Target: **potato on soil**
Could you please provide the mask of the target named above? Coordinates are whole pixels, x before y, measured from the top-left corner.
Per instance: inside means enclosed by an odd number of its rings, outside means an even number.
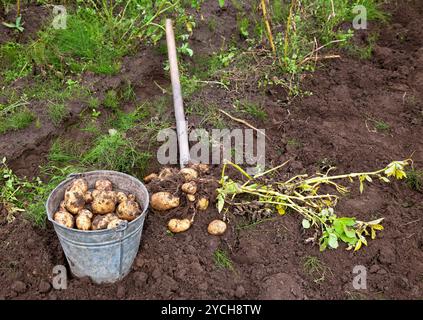
[[[117,200],[116,197],[116,193],[112,191],[101,191],[97,193],[93,193],[93,201],[91,205],[92,209],[95,214],[103,214],[112,213],[115,209]]]
[[[199,210],[203,211],[207,210],[207,209],[209,205],[209,200],[207,198],[203,197],[199,199],[196,205],[196,208]]]
[[[171,219],[168,223],[168,228],[171,232],[176,233],[184,232],[190,228],[192,223],[191,220],[187,219]]]
[[[147,183],[148,183],[158,178],[159,176],[155,173],[153,173],[145,177],[144,178],[144,182]]]
[[[123,220],[131,221],[135,219],[141,212],[139,205],[137,202],[131,200],[127,200],[119,204],[119,205],[116,211],[118,218],[119,218]]]
[[[178,207],[180,203],[180,198],[171,194],[170,192],[156,192],[158,193],[154,193],[151,197],[151,205],[153,209],[160,211],[165,211],[174,208]]]
[[[123,192],[117,192],[116,194],[117,202],[120,203],[127,201],[128,199],[127,195]]]
[[[208,226],[208,233],[212,235],[221,235],[226,231],[227,227],[226,223],[224,221],[220,220],[213,220]]]
[[[69,212],[73,214],[77,214],[80,210],[84,208],[85,204],[84,193],[83,193],[78,189],[72,189],[65,192],[64,203],[65,207]]]
[[[197,186],[195,182],[193,181],[192,181],[184,183],[181,187],[181,189],[184,193],[194,195],[197,191]]]
[[[109,223],[113,220],[119,219],[118,218],[115,214],[111,213],[108,214],[104,215],[96,215],[93,220],[92,223],[92,230],[97,230],[106,229]]]
[[[111,181],[106,179],[99,179],[101,180],[97,180],[95,184],[95,188],[96,190],[105,191],[111,191],[113,190],[113,186]]]
[[[161,179],[165,179],[172,176],[173,174],[172,169],[168,168],[163,168],[159,173],[158,178]]]
[[[210,166],[208,164],[198,163],[196,164],[191,165],[191,168],[198,171],[202,173],[208,173],[210,170]]]
[[[59,211],[55,213],[53,217],[56,222],[69,228],[73,228],[74,226],[74,217],[69,212],[65,211]]]
[[[125,220],[122,220],[117,218],[112,220],[108,223],[107,228],[107,229],[111,229],[115,228],[119,225],[123,223],[124,223]]]
[[[184,168],[180,170],[180,174],[184,177],[187,182],[191,181],[197,178],[198,176],[198,172],[195,170],[191,168]]]
[[[86,193],[88,190],[88,184],[86,180],[82,178],[79,178],[74,180],[68,189],[71,190],[78,190],[82,192],[80,193]]]
[[[194,202],[196,199],[195,195],[189,194],[187,194],[187,200],[191,202]]]
[[[76,225],[78,229],[87,231],[91,229],[92,223],[91,218],[92,220],[93,215],[91,211],[85,209],[81,209],[83,210],[80,210],[76,218]]]

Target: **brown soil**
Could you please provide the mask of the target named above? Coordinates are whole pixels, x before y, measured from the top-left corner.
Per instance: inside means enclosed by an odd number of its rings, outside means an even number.
[[[0,218],[0,298],[35,299],[226,299],[234,298],[262,299],[421,299],[423,295],[423,226],[422,211],[423,195],[406,187],[401,181],[387,185],[375,184],[368,187],[363,197],[355,190],[340,202],[338,211],[366,220],[383,216],[385,229],[370,245],[355,253],[341,249],[320,253],[317,247],[305,243],[298,216],[291,214],[264,222],[252,228],[240,229],[241,217],[231,221],[229,231],[219,238],[207,235],[207,224],[219,215],[213,205],[205,212],[197,215],[193,226],[187,233],[171,236],[166,231],[168,216],[150,212],[147,217],[140,249],[131,273],[118,284],[98,286],[85,279],[70,279],[67,290],[55,291],[50,287],[53,266],[66,263],[59,243],[50,224],[45,231],[34,227],[20,216],[11,224]],[[341,51],[342,58],[325,63],[317,72],[307,75],[302,86],[314,95],[286,103],[286,96],[275,90],[270,90],[264,96],[258,92],[241,93],[264,101],[270,120],[263,122],[251,120],[252,125],[265,129],[271,140],[266,151],[268,166],[279,164],[289,158],[293,160],[286,169],[288,173],[315,172],[324,162],[336,164],[339,172],[377,169],[392,160],[404,159],[412,154],[416,168],[423,168],[423,36],[420,25],[423,18],[423,2],[416,1],[399,1],[387,9],[393,14],[390,24],[374,26],[370,31],[380,31],[381,35],[371,60],[358,60]],[[230,110],[232,97],[220,89],[206,87],[195,97]],[[217,7],[217,1],[206,2],[206,11],[217,16],[219,29],[228,30],[234,25],[235,13],[230,8],[223,11]],[[194,47],[207,47],[227,31],[218,31],[212,36],[205,22],[199,25]],[[368,290],[356,291],[352,288],[353,267],[361,264],[368,269]],[[324,273],[310,275],[302,267],[307,256],[316,256],[326,266]],[[233,264],[233,270],[219,268],[213,261],[213,253],[219,248],[228,252]],[[377,133],[374,120],[382,120],[390,125],[390,130]],[[138,76],[151,83],[151,71],[147,68]],[[36,159],[28,160],[37,165],[44,160],[41,152],[35,152]],[[165,80],[160,64],[156,62],[154,69],[161,80]],[[16,153],[17,162],[23,163],[20,156]],[[20,142],[11,135],[10,139],[16,143]],[[195,119],[188,119],[196,126]],[[217,175],[220,168],[214,168]]]

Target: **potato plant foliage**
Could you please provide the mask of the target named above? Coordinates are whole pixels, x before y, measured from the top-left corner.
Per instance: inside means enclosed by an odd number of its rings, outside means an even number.
[[[248,174],[239,166],[230,162],[224,165],[218,191],[217,202],[218,211],[229,210],[228,206],[235,204],[241,206],[258,200],[283,216],[289,211],[297,212],[303,217],[302,224],[304,229],[316,228],[319,232],[320,237],[312,240],[319,243],[321,252],[328,247],[334,249],[339,248],[339,241],[347,244],[347,249],[359,250],[363,244],[367,246],[367,236],[375,240],[377,231],[383,230],[382,222],[383,218],[367,222],[358,220],[353,217],[342,217],[337,215],[334,209],[339,199],[339,195],[344,195],[349,192],[348,188],[335,181],[348,180],[353,183],[355,179],[359,182],[360,193],[363,193],[365,183],[372,183],[374,178],[386,183],[390,182],[389,178],[402,179],[407,177],[404,167],[412,163],[411,158],[403,161],[394,161],[382,169],[371,172],[352,173],[340,175],[328,175],[333,167],[324,174],[320,174],[310,177],[306,175],[297,175],[286,181],[275,181],[267,177],[271,173],[280,168],[286,163],[253,177]],[[247,181],[236,181],[224,174],[228,165],[234,168],[244,176]],[[338,194],[320,193],[319,189],[324,185],[334,188]]]

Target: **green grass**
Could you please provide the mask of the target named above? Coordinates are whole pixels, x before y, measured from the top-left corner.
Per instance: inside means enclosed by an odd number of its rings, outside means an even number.
[[[0,134],[3,134],[9,131],[15,131],[26,128],[27,127],[32,123],[35,118],[34,114],[29,110],[25,108],[21,109],[23,110],[17,111],[15,112],[10,115],[0,117]]]
[[[323,282],[326,278],[327,273],[331,271],[330,270],[324,263],[320,261],[318,257],[312,256],[306,256],[303,260],[303,271],[307,274],[312,277],[314,282],[317,283]]]
[[[267,120],[268,116],[265,110],[258,104],[252,101],[244,100],[240,100],[242,101],[237,101],[236,100],[235,105],[240,112],[248,114],[248,115],[254,119],[263,120],[261,121]]]
[[[413,169],[406,172],[407,176],[406,181],[407,185],[412,189],[416,191],[423,191],[423,170],[419,170]]]
[[[63,121],[68,114],[69,113],[67,108],[65,104],[61,103],[53,103],[49,104],[48,109],[49,118],[52,120],[53,124],[58,125]]]
[[[110,121],[110,127],[123,131],[127,131],[136,127],[140,122],[140,121],[145,119],[149,114],[148,110],[146,110],[145,106],[140,106],[133,111],[128,113],[121,111],[116,112],[112,117]]]
[[[88,10],[81,10],[76,13],[68,15],[67,24],[67,29],[57,29],[49,28],[40,33],[40,39],[31,47],[30,54],[32,58],[38,65],[42,66],[53,65],[55,70],[67,71],[80,73],[86,69],[95,73],[111,75],[116,73],[120,70],[120,65],[118,60],[124,53],[123,48],[115,47],[108,37],[107,31],[99,16]]]
[[[234,269],[232,260],[231,260],[226,252],[227,251],[225,251],[221,249],[217,249],[214,253],[213,255],[213,259],[216,266],[223,269],[228,269],[233,271]]]
[[[118,93],[114,90],[110,90],[108,91],[107,91],[104,99],[103,104],[105,107],[115,111],[118,109],[120,104],[119,101]]]
[[[391,126],[387,123],[381,120],[377,120],[376,122],[375,120],[375,129],[380,132],[389,132],[391,130]]]
[[[128,173],[133,173],[139,171],[143,171],[146,167],[151,157],[150,153],[137,151],[134,142],[119,132],[116,133],[111,135],[109,134],[103,135],[97,138],[93,147],[82,157],[82,163],[88,166],[105,169],[106,170],[113,170]]]
[[[0,74],[3,78],[5,83],[8,84],[12,82],[17,79],[27,76],[32,70],[32,65],[26,54],[26,49],[23,45],[16,43],[9,42],[0,46]]]

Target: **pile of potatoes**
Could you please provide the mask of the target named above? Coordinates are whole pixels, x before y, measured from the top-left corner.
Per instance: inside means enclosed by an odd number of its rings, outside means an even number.
[[[53,217],[56,222],[69,228],[75,228],[86,231],[92,230],[111,229],[126,221],[130,222],[141,214],[141,209],[134,195],[113,191],[113,187],[112,182],[106,179],[101,179],[96,181],[94,190],[90,191],[86,180],[82,178],[74,180],[65,192],[64,199],[61,203],[59,209]]]
[[[193,206],[197,211],[206,211],[209,205],[209,199],[205,196],[198,196],[199,184],[203,181],[200,177],[200,175],[209,173],[209,166],[206,164],[194,164],[189,167],[184,168],[177,172],[169,168],[162,169],[159,174],[153,173],[144,178],[144,182],[149,183],[153,181],[161,181],[172,178],[176,174],[183,178],[184,182],[180,185],[180,189],[185,197],[189,206]],[[150,205],[157,212],[164,212],[178,207],[182,204],[181,197],[174,193],[166,191],[162,191],[151,194]],[[194,216],[190,219],[172,219],[169,221],[167,226],[170,231],[174,233],[178,233],[186,231],[191,227],[194,221]],[[226,230],[226,223],[220,220],[213,220],[208,227],[208,232],[213,235],[222,235]]]

